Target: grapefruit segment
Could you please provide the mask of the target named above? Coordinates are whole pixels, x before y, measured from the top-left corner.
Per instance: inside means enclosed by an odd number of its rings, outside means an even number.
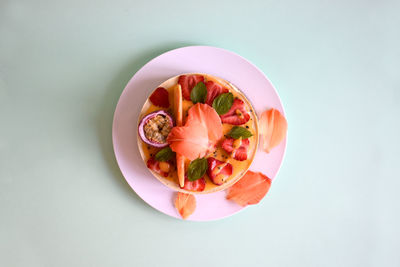
[[[178,126],[182,126],[182,117],[183,119],[182,110],[182,90],[180,85],[178,83],[173,90],[174,94],[174,112],[176,124]]]
[[[167,141],[170,145],[171,149],[178,154],[180,154],[189,159],[192,160],[203,157],[215,148],[216,144],[223,135],[221,121],[218,115],[213,108],[205,104],[198,103],[190,108],[185,126],[178,126],[173,128],[168,136]]]
[[[268,154],[273,148],[277,146],[283,141],[286,136],[288,124],[285,118],[278,110],[274,109],[270,109],[265,111],[261,114],[259,122],[260,128],[260,132],[262,141],[262,145],[263,149]]]
[[[245,206],[259,203],[264,197],[267,193],[271,185],[271,180],[265,175],[259,172],[256,173],[251,171],[247,171],[245,175],[236,183],[232,187],[228,188],[226,198],[235,202],[241,206],[245,207]]]
[[[182,155],[178,153],[176,153],[176,158],[177,170],[177,174],[180,187],[182,187],[184,186],[185,176],[185,157]]]
[[[197,103],[189,109],[188,114],[187,120],[185,125],[188,126],[198,123],[202,124],[207,130],[209,139],[212,143],[216,143],[223,136],[223,132],[222,123],[220,118],[217,112],[210,106],[205,104]]]
[[[176,125],[178,126],[182,126],[183,115],[182,100],[182,92],[181,85],[179,84],[178,83],[174,89],[174,110]],[[184,156],[176,152],[177,172],[178,180],[180,187],[184,187],[185,165],[184,167],[185,158]]]
[[[198,158],[204,157],[212,147],[209,142],[207,129],[200,124],[194,124],[190,126],[173,127],[166,141],[170,144],[170,148],[175,152],[191,160]]]
[[[179,213],[182,217],[183,219],[187,219],[194,212],[196,208],[196,201],[195,197],[191,194],[181,193],[183,192],[178,192],[175,201],[175,206]]]

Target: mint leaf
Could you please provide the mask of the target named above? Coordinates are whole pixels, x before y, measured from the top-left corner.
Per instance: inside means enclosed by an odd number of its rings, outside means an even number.
[[[194,181],[201,178],[205,175],[207,168],[208,168],[207,159],[203,158],[198,158],[190,163],[189,165],[187,174],[189,182],[190,181]]]
[[[194,104],[199,103],[204,103],[206,99],[207,93],[207,89],[204,83],[202,82],[198,82],[193,88],[190,94],[190,97],[192,101]]]
[[[250,131],[243,127],[238,126],[234,126],[227,135],[235,139],[240,139],[238,138],[242,137],[242,139],[246,139],[252,136],[253,135]]]
[[[222,115],[228,112],[230,109],[233,103],[234,98],[232,93],[224,93],[215,98],[212,105],[213,107],[219,115]]]
[[[155,159],[158,161],[167,161],[171,159],[174,155],[174,153],[171,149],[170,147],[166,147],[164,148],[158,152],[157,153],[155,156]]]

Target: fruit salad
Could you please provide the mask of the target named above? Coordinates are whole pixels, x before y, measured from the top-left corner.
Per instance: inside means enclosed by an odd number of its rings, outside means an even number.
[[[247,99],[235,86],[220,78],[206,74],[191,73],[174,77],[161,84],[150,96],[145,103],[140,114],[138,129],[138,142],[140,153],[146,165],[156,178],[169,187],[177,191],[185,193],[209,193],[219,191],[229,187],[239,180],[246,172],[250,166],[256,152],[259,138],[257,117],[251,104]]]

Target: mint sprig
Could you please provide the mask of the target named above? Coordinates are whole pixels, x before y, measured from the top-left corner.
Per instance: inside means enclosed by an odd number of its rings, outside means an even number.
[[[193,88],[190,94],[191,101],[195,104],[198,103],[204,103],[206,99],[207,93],[207,89],[204,83],[202,82],[198,82]]]
[[[205,174],[208,167],[207,160],[206,158],[198,158],[190,163],[188,167],[187,175],[189,181],[194,181],[203,177]]]
[[[224,93],[215,98],[212,105],[213,107],[219,115],[222,115],[228,112],[232,106],[234,99],[233,94],[231,93]]]
[[[174,153],[171,149],[170,147],[166,147],[162,149],[155,155],[155,159],[158,161],[167,161],[171,159],[174,155]]]
[[[243,127],[238,126],[234,126],[228,133],[227,135],[235,139],[240,139],[238,138],[246,139],[252,136],[253,135],[250,131]]]

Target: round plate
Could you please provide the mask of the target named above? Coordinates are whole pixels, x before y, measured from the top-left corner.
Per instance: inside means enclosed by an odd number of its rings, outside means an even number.
[[[220,48],[205,46],[189,46],[169,51],[153,59],[141,68],[128,83],[120,97],[114,115],[112,134],[114,150],[118,164],[127,182],[140,197],[152,207],[166,214],[176,218],[181,218],[174,206],[174,200],[176,192],[169,188],[153,177],[142,160],[137,145],[137,119],[142,107],[148,96],[159,84],[171,77],[184,73],[207,73],[225,79],[240,89],[252,103],[258,115],[266,109],[275,108],[284,114],[283,106],[275,89],[266,76],[254,65],[242,57],[232,52]],[[225,199],[226,191],[222,191],[214,193],[201,195],[196,195],[197,207],[195,211],[187,220],[206,221],[220,219],[231,215],[239,211],[243,208],[235,203]],[[249,170],[263,173],[273,180],[277,173],[283,160],[286,146],[286,139],[268,154],[259,149]]]

